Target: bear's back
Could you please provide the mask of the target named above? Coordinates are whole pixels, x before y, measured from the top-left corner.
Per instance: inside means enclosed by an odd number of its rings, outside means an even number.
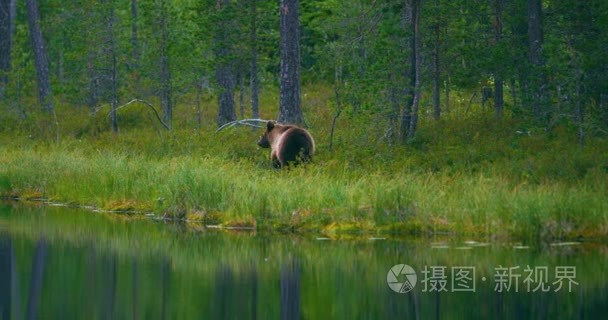
[[[279,159],[282,165],[284,165],[290,162],[299,162],[300,160],[304,162],[310,161],[315,150],[315,146],[313,138],[307,130],[294,126],[290,126],[282,132],[276,147]]]

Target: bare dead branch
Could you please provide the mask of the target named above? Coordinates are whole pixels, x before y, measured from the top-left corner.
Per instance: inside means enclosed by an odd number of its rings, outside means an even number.
[[[157,111],[152,104],[145,100],[139,99],[132,99],[132,100],[120,106],[115,109],[117,111],[134,103],[137,102],[141,103],[151,108],[158,121],[162,124],[164,128],[170,131],[170,130],[169,126],[164,123],[159,115]]]
[[[240,125],[252,127],[257,128],[264,128],[264,126],[258,125],[254,123],[266,123],[270,120],[258,119],[240,119],[242,120],[237,120],[229,122],[219,127],[216,131],[216,133],[226,128],[232,127],[236,125]]]

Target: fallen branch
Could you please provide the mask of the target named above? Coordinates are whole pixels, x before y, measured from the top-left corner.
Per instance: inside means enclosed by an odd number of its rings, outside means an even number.
[[[139,102],[151,108],[157,119],[163,126],[166,129],[170,131],[171,130],[169,126],[163,122],[159,115],[159,114],[152,104],[145,100],[139,99],[132,99],[132,100],[116,108],[115,111],[116,111],[136,102]],[[109,117],[110,113],[108,113]]]
[[[229,122],[219,127],[216,131],[216,133],[226,128],[232,127],[236,125],[241,125],[248,126],[256,128],[263,128],[266,126],[263,126],[255,124],[256,123],[266,123],[270,120],[258,119],[244,119],[240,120],[237,120]]]
[[[472,96],[470,98],[465,111],[465,114],[468,114],[471,104],[474,98],[476,97],[477,93],[478,92],[473,92]]]
[[[389,143],[390,145],[391,138],[393,135],[393,128],[392,126],[385,130],[385,131],[384,135],[379,139],[378,140],[380,141],[386,139]]]

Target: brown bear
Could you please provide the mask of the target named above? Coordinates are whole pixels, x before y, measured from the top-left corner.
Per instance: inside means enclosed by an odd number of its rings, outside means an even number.
[[[313,138],[307,130],[294,125],[288,125],[278,124],[273,121],[267,121],[266,130],[257,143],[261,148],[271,148],[270,158],[275,168],[281,168],[292,164],[305,163],[311,161],[315,150],[315,144]]]

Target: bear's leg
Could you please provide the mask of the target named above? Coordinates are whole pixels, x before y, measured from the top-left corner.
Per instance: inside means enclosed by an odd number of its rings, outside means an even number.
[[[282,151],[279,155],[279,159],[281,163],[282,167],[287,167],[294,163],[296,159],[294,155],[290,153],[289,154],[289,150],[282,150]]]
[[[310,154],[310,150],[304,147],[302,147],[299,153],[298,157],[301,162],[301,163],[305,164],[311,161],[312,158]]]
[[[282,167],[282,164],[277,155],[276,149],[271,152],[271,161],[273,165],[273,167],[278,169]]]

